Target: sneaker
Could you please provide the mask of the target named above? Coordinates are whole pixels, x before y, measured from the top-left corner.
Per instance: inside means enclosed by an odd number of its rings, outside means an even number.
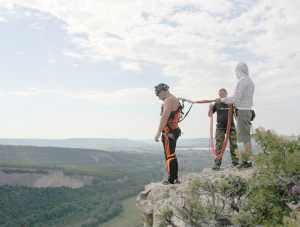
[[[181,183],[177,178],[175,181],[174,179],[174,184],[180,184]]]
[[[246,168],[251,168],[252,166],[252,162],[250,161],[243,161],[238,167],[239,169]]]
[[[215,164],[212,168],[212,170],[213,170],[217,171],[220,170],[220,166]]]
[[[162,184],[165,185],[174,184],[175,182],[176,181],[172,182],[168,181],[170,180],[166,180],[162,181]]]
[[[232,168],[238,167],[239,165],[239,163],[237,162],[233,162],[231,165]]]

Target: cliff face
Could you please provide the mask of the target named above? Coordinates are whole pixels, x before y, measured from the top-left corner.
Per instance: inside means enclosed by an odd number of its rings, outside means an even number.
[[[144,227],[163,227],[170,226],[183,227],[206,226],[233,226],[232,221],[233,217],[243,205],[247,183],[250,178],[255,177],[256,170],[253,168],[242,170],[238,170],[234,168],[226,168],[220,171],[214,171],[210,169],[205,169],[199,173],[193,173],[183,177],[181,184],[171,185],[164,185],[160,183],[152,183],[146,186],[144,191],[139,194],[137,198],[137,206],[144,216]]]

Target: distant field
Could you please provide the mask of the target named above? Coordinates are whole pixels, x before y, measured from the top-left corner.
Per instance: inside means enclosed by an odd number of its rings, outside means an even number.
[[[138,214],[140,214],[136,206],[136,196],[135,196],[127,199],[122,202],[123,210],[120,215],[119,215],[108,222],[105,223],[100,225],[99,227],[125,227],[123,226],[132,227],[141,227],[142,225],[142,217]]]

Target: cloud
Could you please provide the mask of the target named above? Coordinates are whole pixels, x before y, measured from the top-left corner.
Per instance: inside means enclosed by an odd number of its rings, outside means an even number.
[[[0,23],[4,23],[8,21],[4,18],[2,17],[1,17],[0,18]]]
[[[142,70],[140,64],[139,64],[135,62],[123,62],[122,61],[121,66],[124,70],[136,72],[140,72]]]
[[[53,90],[45,90],[34,88],[29,88],[29,89],[13,91],[8,91],[7,94],[9,95],[13,95],[23,97],[27,97],[38,96],[48,94],[60,94],[60,92]]]
[[[98,104],[107,105],[113,105],[122,101],[120,105],[138,105],[142,103],[152,103],[155,101],[153,98],[154,93],[152,89],[139,88],[129,89],[123,89],[107,92],[100,91],[96,90],[65,90],[45,89],[32,88],[28,89],[11,91],[6,92],[6,94],[16,96],[27,98],[38,96],[63,97],[65,97],[79,100],[90,101],[94,102]]]
[[[63,53],[64,56],[71,57],[71,58],[80,59],[84,57],[84,55],[78,52],[77,52],[70,50],[64,50]]]
[[[298,11],[300,4],[300,0],[290,0],[288,5],[284,0],[273,1],[269,0],[250,1],[212,0],[208,1],[190,0],[105,0],[101,1],[95,0],[84,1],[48,0],[39,1],[35,0],[0,0],[0,7],[22,7],[39,10],[50,14],[64,22],[66,31],[73,37],[74,42],[78,44],[80,52],[64,51],[65,56],[76,58],[86,57],[95,60],[108,60],[118,62],[123,69],[142,72],[144,63],[150,63],[160,66],[165,75],[172,77],[177,81],[173,91],[180,94],[193,97],[202,97],[213,96],[219,87],[231,87],[230,92],[235,85],[234,67],[239,60],[249,63],[250,70],[256,84],[256,96],[255,103],[258,108],[264,108],[265,104],[271,102],[275,99],[283,102],[288,98],[299,98],[300,52],[300,15]],[[103,101],[107,100],[118,103],[123,94],[128,98],[146,94],[150,95],[150,91],[144,88],[124,89],[113,93],[86,92],[69,92],[70,96],[95,99]],[[271,122],[275,118],[265,119]],[[290,105],[288,111],[294,110]],[[78,34],[84,35],[78,39]],[[271,109],[276,112],[275,106]]]

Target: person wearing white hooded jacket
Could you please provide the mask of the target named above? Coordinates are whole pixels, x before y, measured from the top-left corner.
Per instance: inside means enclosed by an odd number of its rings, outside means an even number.
[[[234,104],[237,111],[237,131],[238,141],[244,144],[244,150],[241,154],[242,163],[241,163],[240,167],[251,167],[252,163],[248,160],[251,154],[251,135],[250,137],[251,122],[253,102],[253,99],[255,87],[254,83],[250,77],[248,67],[246,63],[240,62],[236,67],[235,71],[238,81],[233,95],[225,98],[219,99],[216,100],[229,104]]]

